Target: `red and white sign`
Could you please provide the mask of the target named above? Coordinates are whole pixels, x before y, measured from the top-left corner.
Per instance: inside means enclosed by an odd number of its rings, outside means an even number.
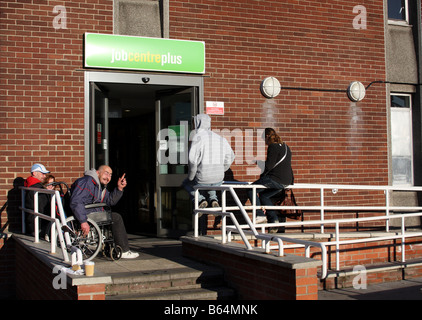
[[[224,102],[211,101],[207,101],[206,104],[206,113],[210,115],[224,115]]]

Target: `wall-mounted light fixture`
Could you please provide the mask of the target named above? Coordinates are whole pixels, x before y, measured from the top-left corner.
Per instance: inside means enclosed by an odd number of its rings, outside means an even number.
[[[349,99],[354,102],[358,102],[362,100],[365,96],[366,90],[364,86],[361,82],[356,81],[352,81],[354,82],[351,82],[347,90],[347,94]]]
[[[263,96],[270,99],[275,97],[279,95],[281,89],[286,90],[295,90],[327,92],[346,92],[349,99],[354,102],[358,102],[364,99],[366,92],[366,90],[371,84],[366,88],[361,82],[357,81],[351,82],[347,90],[341,89],[335,89],[323,88],[319,89],[315,88],[284,87],[281,87],[280,82],[274,77],[267,77],[262,81],[260,86],[260,90]],[[379,82],[385,83],[387,82],[381,81],[376,81],[372,83]]]
[[[281,89],[280,84],[280,83],[276,78],[272,77],[266,77],[261,83],[260,89],[263,96],[270,99],[275,97],[279,94]]]

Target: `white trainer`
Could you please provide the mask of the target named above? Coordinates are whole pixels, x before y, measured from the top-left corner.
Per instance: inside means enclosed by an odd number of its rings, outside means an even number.
[[[256,225],[257,224],[267,223],[267,219],[266,216],[256,216],[255,221]]]
[[[133,259],[138,257],[139,255],[138,253],[134,252],[133,252],[129,250],[129,251],[122,253],[122,254],[121,258],[126,259]]]

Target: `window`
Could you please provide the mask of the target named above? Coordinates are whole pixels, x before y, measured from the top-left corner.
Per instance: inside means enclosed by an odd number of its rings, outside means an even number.
[[[405,94],[391,94],[391,139],[392,161],[392,185],[413,186],[413,154],[412,131],[411,100],[411,95]]]
[[[407,24],[409,23],[408,14],[408,0],[388,0],[388,17],[389,23]]]

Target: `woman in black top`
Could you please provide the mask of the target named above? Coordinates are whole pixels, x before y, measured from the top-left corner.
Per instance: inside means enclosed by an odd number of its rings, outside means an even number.
[[[259,179],[252,184],[266,185],[266,189],[257,189],[256,206],[266,205],[271,207],[273,204],[271,198],[286,186],[293,184],[294,179],[291,164],[292,155],[290,149],[287,145],[277,134],[273,128],[265,128],[265,142],[268,147],[267,150],[267,157],[265,163],[265,168]],[[276,210],[266,210],[266,217],[269,223],[279,222]],[[265,214],[262,209],[257,209],[257,223],[260,223],[264,222]],[[249,193],[249,199],[252,199],[252,190]]]

